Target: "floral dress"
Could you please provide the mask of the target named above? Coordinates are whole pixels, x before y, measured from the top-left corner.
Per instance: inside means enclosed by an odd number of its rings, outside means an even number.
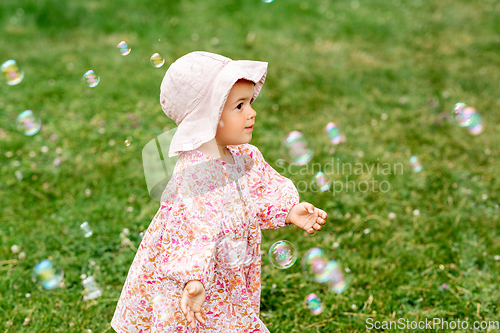
[[[260,299],[261,229],[272,229],[284,227],[286,217],[290,209],[299,202],[299,195],[292,181],[276,172],[264,159],[257,147],[248,144],[227,147],[235,162],[231,164],[209,156],[197,150],[183,152],[179,157],[172,176],[161,198],[161,206],[144,236],[131,266],[114,314],[111,325],[118,333],[181,332],[269,332],[259,317]],[[200,280],[206,289],[206,299],[201,311],[206,322],[204,326],[198,322],[195,330],[189,326],[180,308],[180,300],[184,285],[191,280]]]

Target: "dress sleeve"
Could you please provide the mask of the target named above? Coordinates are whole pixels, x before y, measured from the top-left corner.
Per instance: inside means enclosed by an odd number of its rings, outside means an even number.
[[[161,259],[161,264],[163,276],[174,281],[182,289],[189,280],[200,280],[207,290],[209,283],[213,280],[214,268],[213,259],[219,231],[216,221],[222,218],[220,211],[216,208],[221,189],[195,195],[186,186],[176,188],[176,199],[167,205],[169,219],[165,222],[160,245],[162,250]],[[199,183],[194,183],[193,186],[199,186]]]
[[[268,164],[264,159],[260,151],[255,147],[252,153],[254,158],[254,168],[259,179],[255,187],[257,194],[257,199],[255,203],[256,212],[256,216],[259,221],[260,229],[275,229],[284,227],[286,218],[289,212],[293,206],[299,203],[299,193],[291,180],[281,175]]]

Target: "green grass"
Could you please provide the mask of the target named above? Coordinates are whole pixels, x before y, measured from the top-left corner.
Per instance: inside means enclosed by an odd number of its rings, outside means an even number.
[[[109,324],[135,251],[121,244],[120,232],[127,227],[134,247],[140,245],[139,233],[147,228],[160,204],[149,199],[142,169],[141,150],[148,141],[176,125],[161,112],[158,87],[169,64],[182,55],[200,49],[239,59],[269,61],[268,75],[262,93],[254,105],[258,113],[252,143],[260,149],[268,162],[280,172],[279,142],[292,130],[300,130],[316,153],[308,168],[284,165],[283,175],[296,182],[311,182],[313,162],[324,168],[333,158],[341,163],[403,163],[404,174],[349,175],[349,181],[388,181],[391,189],[386,193],[370,191],[341,193],[301,191],[301,199],[325,210],[330,215],[323,231],[311,236],[294,227],[263,232],[262,250],[267,251],[273,242],[283,238],[295,243],[299,254],[297,264],[286,270],[278,270],[263,256],[261,318],[272,332],[325,332],[366,331],[365,319],[379,320],[442,318],[449,320],[499,320],[500,278],[499,205],[500,61],[500,2],[404,0],[312,1],[201,1],[122,1],[2,0],[0,7],[0,62],[14,58],[26,73],[23,82],[16,86],[0,85],[0,198],[0,332],[111,332]],[[352,283],[345,293],[335,294],[302,276],[299,262],[302,254],[318,245],[333,258],[341,260],[351,271]],[[483,117],[484,132],[476,137],[438,117],[460,100],[476,107]],[[51,256],[65,270],[65,287],[43,292],[31,280],[31,271],[38,262]],[[43,129],[29,138],[16,131],[16,115],[29,108],[42,116]],[[80,274],[94,275],[103,288],[103,295],[94,301],[84,302]],[[322,130],[328,121],[336,121],[347,140],[332,153]],[[326,305],[323,313],[314,317],[302,304],[304,297],[314,291]],[[94,90],[84,86],[81,77],[90,68],[102,78]],[[149,64],[149,57],[157,51],[165,57],[166,65],[157,70]],[[412,173],[408,159],[417,154],[424,168],[419,174]],[[81,236],[79,224],[88,220],[95,234],[87,239]],[[133,51],[123,58],[115,46],[126,39]],[[15,243],[27,254],[23,261],[10,251]],[[57,147],[62,148],[60,167],[53,166]],[[345,175],[331,175],[330,179],[345,182]],[[18,182],[14,171],[21,170],[24,179]],[[129,148],[122,144],[129,137],[133,140]],[[50,149],[42,154],[42,145]]]

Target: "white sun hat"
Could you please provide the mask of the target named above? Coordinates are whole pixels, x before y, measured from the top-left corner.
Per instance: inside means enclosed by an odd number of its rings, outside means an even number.
[[[244,60],[234,60],[217,54],[199,51],[186,54],[171,64],[166,73],[161,84],[160,101],[163,110],[168,117],[173,120],[178,126],[170,144],[169,157],[173,157],[184,151],[196,149],[203,144],[215,138],[218,123],[227,98],[232,87],[241,78],[255,83],[253,99],[256,99],[264,83],[267,72],[267,62]]]

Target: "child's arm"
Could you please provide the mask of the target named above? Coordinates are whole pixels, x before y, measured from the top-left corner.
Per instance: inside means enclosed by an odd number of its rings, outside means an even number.
[[[251,155],[254,160],[254,169],[259,179],[255,184],[254,190],[257,196],[255,206],[257,210],[256,215],[259,220],[261,229],[274,229],[284,227],[287,215],[292,208],[299,203],[299,195],[297,190],[291,180],[281,175],[266,162],[258,149],[254,145]]]
[[[190,280],[185,286],[183,290],[180,304],[182,312],[183,312],[187,320],[188,325],[191,324],[191,326],[194,330],[196,327],[196,320],[203,325],[205,324],[205,320],[202,317],[201,312],[201,308],[204,303],[206,295],[205,289],[203,285],[200,281],[196,280]]]

